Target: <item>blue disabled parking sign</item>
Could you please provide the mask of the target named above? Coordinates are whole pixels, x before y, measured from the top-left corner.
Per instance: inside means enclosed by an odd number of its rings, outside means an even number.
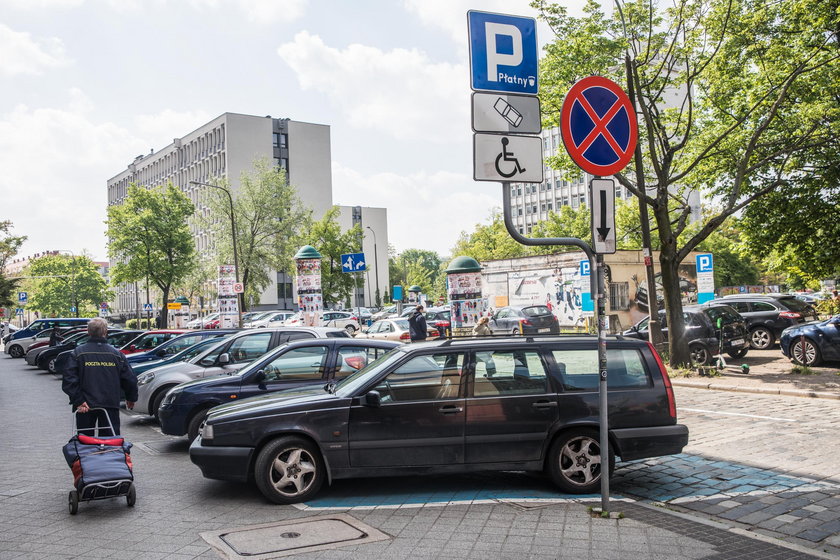
[[[515,93],[536,94],[538,90],[538,52],[536,32],[536,21],[532,18],[476,11],[467,12],[470,50],[471,72],[471,89]]]

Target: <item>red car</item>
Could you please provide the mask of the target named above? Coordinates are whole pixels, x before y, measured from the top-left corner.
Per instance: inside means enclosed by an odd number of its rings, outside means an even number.
[[[154,330],[146,332],[136,338],[121,348],[119,351],[126,355],[138,352],[143,352],[151,350],[166,341],[172,338],[189,331],[178,329],[168,329],[164,330]]]

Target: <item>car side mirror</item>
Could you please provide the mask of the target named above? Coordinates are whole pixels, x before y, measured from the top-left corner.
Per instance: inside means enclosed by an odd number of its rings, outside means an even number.
[[[162,357],[166,356],[167,352],[166,349],[157,349],[159,350],[155,351],[155,355]]]
[[[367,334],[369,332],[369,328],[367,327],[362,327],[361,332]]]
[[[225,365],[230,363],[230,357],[229,353],[224,353],[220,354],[218,358],[218,363],[221,365]]]
[[[377,408],[381,407],[381,396],[379,392],[375,390],[372,390],[365,394],[365,405],[370,407]]]

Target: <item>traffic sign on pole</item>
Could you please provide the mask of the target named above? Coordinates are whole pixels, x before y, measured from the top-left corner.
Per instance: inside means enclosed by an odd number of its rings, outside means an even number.
[[[591,206],[592,211],[591,224],[594,253],[599,254],[611,254],[616,252],[615,202],[615,188],[613,179],[593,179],[590,186]]]
[[[354,253],[341,255],[342,272],[346,273],[355,272],[362,272],[366,271],[366,265],[364,253]]]
[[[499,135],[494,134],[474,134],[474,180],[479,181],[506,181],[532,183],[541,183],[543,179],[542,146],[542,138],[535,136]]]
[[[152,311],[153,309],[153,305],[150,303],[146,303],[144,304],[143,305],[143,311]]]
[[[616,84],[610,80],[599,76],[591,76],[578,81],[570,90],[564,100],[561,113],[561,133],[565,148],[577,165],[586,172],[597,177],[612,175],[622,170],[633,157],[637,139],[637,125],[633,106],[625,92]]]
[[[18,316],[22,316],[24,313],[24,309],[22,308],[16,308],[15,314]]]
[[[471,10],[467,11],[471,69],[471,86],[473,90],[484,90],[517,93],[536,94],[538,90],[538,47],[536,33],[536,21],[532,18]]]
[[[473,92],[472,97],[472,127],[474,132],[525,134],[538,134],[542,131],[541,123],[539,98],[535,96],[493,93]]]
[[[26,304],[28,301],[28,293],[26,292],[18,292],[18,302],[22,304]]]

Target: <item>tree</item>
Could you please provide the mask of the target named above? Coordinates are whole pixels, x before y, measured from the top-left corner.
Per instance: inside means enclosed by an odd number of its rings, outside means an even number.
[[[678,0],[664,9],[642,1],[617,1],[612,15],[605,15],[597,2],[590,0],[581,18],[569,17],[564,7],[541,1],[534,2],[557,36],[547,48],[541,71],[543,108],[548,126],[558,125],[563,97],[574,81],[590,74],[603,75],[632,86],[641,116],[639,139],[645,189],[640,188],[642,177],[624,172],[615,177],[648,206],[656,224],[669,333],[672,366],[690,362],[685,337],[677,266],[728,218],[763,196],[788,188],[796,176],[808,173],[826,149],[837,144],[840,84],[835,6],[833,2],[742,0]],[[690,224],[689,194],[694,190],[717,201],[716,211],[704,216],[702,223],[689,237],[683,236]],[[550,163],[564,169],[572,164],[565,154],[557,154]]]
[[[18,281],[16,280],[7,278],[4,271],[9,259],[16,255],[19,249],[28,237],[24,236],[14,236],[10,232],[13,226],[11,221],[0,221],[0,308],[5,308],[10,307],[16,304],[17,300],[14,294],[17,288]]]
[[[304,208],[295,188],[288,183],[284,170],[270,164],[264,158],[254,161],[253,171],[241,174],[239,191],[233,191],[223,179],[215,183],[232,194],[240,277],[245,289],[245,300],[254,299],[259,301],[261,294],[271,282],[270,274],[278,270],[292,271],[292,256],[298,250],[300,233],[306,230],[311,220],[311,211]],[[203,198],[210,210],[209,216],[199,219],[214,235],[217,264],[233,264],[233,237],[231,231],[231,209],[229,196],[217,189],[207,188]]]
[[[479,261],[519,257],[532,254],[531,249],[520,244],[511,238],[505,226],[502,214],[498,209],[494,209],[489,218],[489,224],[476,224],[473,233],[462,231],[451,253],[453,257],[462,256],[469,256]]]
[[[400,255],[392,255],[389,259],[389,274],[392,285],[402,285],[406,291],[409,287],[416,285],[420,287],[422,292],[430,299],[435,300],[441,296],[445,296],[445,285],[441,283],[441,275],[446,275],[443,271],[445,267],[441,256],[433,250],[413,249],[405,249]]]
[[[25,271],[26,276],[33,277],[26,281],[27,290],[30,294],[28,308],[53,316],[66,316],[71,313],[77,316],[96,316],[100,302],[110,299],[105,279],[99,274],[98,267],[89,256],[83,255],[79,256],[59,254],[51,254],[36,259],[29,263]]]
[[[357,274],[342,272],[341,255],[360,252],[362,243],[363,233],[361,227],[357,225],[343,233],[336,219],[339,213],[339,208],[334,206],[326,213],[322,219],[312,224],[308,232],[304,236],[301,244],[307,244],[316,248],[322,256],[321,265],[321,276],[322,294],[325,307],[333,304],[345,302],[350,299],[354,288],[358,284]]]
[[[582,239],[587,239],[591,237],[591,215],[586,205],[581,205],[576,209],[564,204],[556,211],[550,212],[548,218],[535,226],[532,231],[532,237],[572,237]],[[579,250],[575,247],[560,248],[556,246],[536,246],[531,249],[536,254],[553,254],[559,250],[574,251]]]
[[[107,234],[109,241],[109,257],[117,262],[111,269],[112,283],[147,281],[156,286],[161,292],[161,311],[158,325],[163,329],[168,324],[166,306],[172,286],[186,277],[192,269],[195,258],[195,247],[187,222],[194,210],[193,204],[181,191],[170,182],[165,187],[149,188],[133,185],[129,186],[128,195],[123,204],[108,207]]]

